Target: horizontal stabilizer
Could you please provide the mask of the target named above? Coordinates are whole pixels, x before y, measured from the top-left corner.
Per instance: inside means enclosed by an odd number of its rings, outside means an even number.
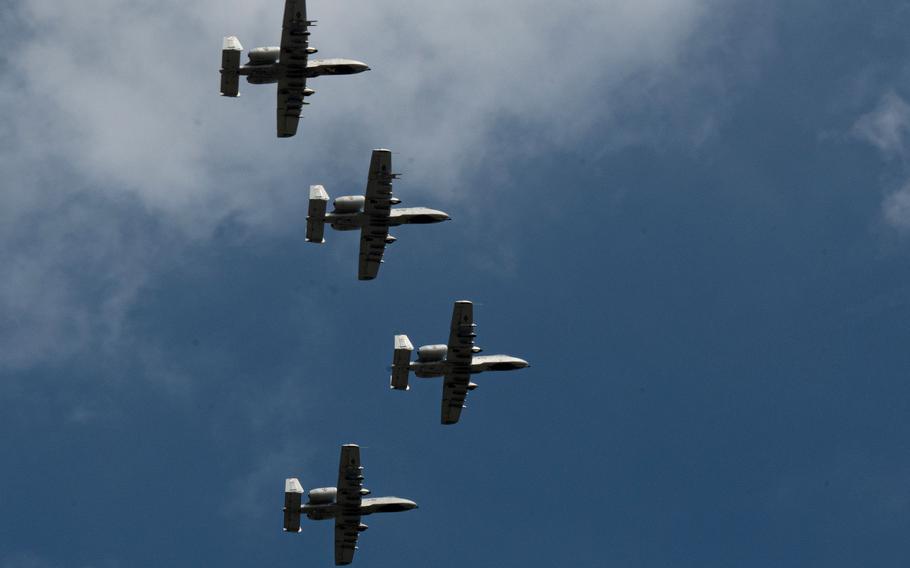
[[[319,185],[312,185],[310,189],[309,205],[307,221],[306,242],[324,243],[324,223],[327,204],[329,197],[323,186]]]
[[[228,36],[223,38],[223,50],[229,50],[234,51],[241,52],[243,51],[243,47],[239,40],[236,36]]]
[[[409,383],[410,362],[413,346],[409,339],[406,335],[396,335],[394,342],[395,345],[390,388],[397,390],[409,390],[408,381]]]
[[[301,532],[301,506],[303,489],[298,479],[294,478],[286,478],[284,513],[284,530],[287,532]]]
[[[221,94],[224,96],[235,97],[239,96],[239,73],[240,61],[243,48],[239,41],[235,36],[224,37],[222,55],[221,82]]]

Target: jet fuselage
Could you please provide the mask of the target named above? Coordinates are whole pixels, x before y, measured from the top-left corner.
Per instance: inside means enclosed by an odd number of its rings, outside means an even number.
[[[390,227],[399,226],[405,224],[427,224],[450,220],[449,216],[444,212],[423,207],[392,208],[388,221]],[[331,225],[333,229],[342,231],[349,230],[357,230],[369,224],[370,218],[366,213],[359,211],[358,212],[344,213],[333,212],[325,214],[325,222]]]
[[[417,505],[414,501],[397,497],[376,497],[362,499],[360,510],[360,515],[364,516],[376,513],[384,513],[399,512],[416,509]],[[330,520],[335,519],[338,513],[337,505],[334,501],[329,503],[306,503],[301,506],[301,510],[310,520]]]
[[[277,60],[280,48],[258,48],[250,52],[250,59],[248,63],[239,67],[238,74],[246,77],[249,84],[267,84],[276,83],[286,75],[286,67]],[[334,58],[332,59],[316,59],[307,61],[307,67],[303,77],[310,78],[326,75],[347,75],[359,73],[369,70],[369,66],[362,62],[350,59]]]
[[[500,371],[521,369],[529,366],[528,362],[516,357],[505,355],[486,355],[473,357],[470,370],[471,375],[487,371]],[[423,362],[418,360],[410,364],[410,368],[418,378],[432,378],[444,376],[449,370],[451,363],[445,360],[439,361],[429,361]]]

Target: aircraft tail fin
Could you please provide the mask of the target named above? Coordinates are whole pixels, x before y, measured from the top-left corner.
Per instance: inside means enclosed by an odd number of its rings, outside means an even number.
[[[224,38],[223,43],[221,77],[221,96],[235,97],[239,96],[239,73],[240,61],[243,48],[238,38],[231,36]]]
[[[324,243],[324,224],[327,205],[329,197],[323,186],[319,185],[312,185],[310,189],[309,205],[307,221],[306,242]]]
[[[303,489],[297,478],[287,478],[285,485],[284,522],[283,528],[285,532],[292,532],[296,533],[301,532],[301,508]]]
[[[390,388],[397,390],[409,390],[409,379],[411,354],[413,350],[413,346],[407,335],[396,335],[394,342],[395,346],[390,384]]]

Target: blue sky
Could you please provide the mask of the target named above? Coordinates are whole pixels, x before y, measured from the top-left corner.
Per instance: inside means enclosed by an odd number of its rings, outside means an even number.
[[[515,566],[906,566],[910,560],[910,421],[910,317],[910,67],[907,63],[909,5],[902,2],[783,3],[647,2],[470,2],[432,6],[397,0],[382,9],[364,0],[310,4],[320,55],[361,58],[374,68],[362,76],[321,79],[296,139],[274,140],[272,88],[243,85],[237,101],[216,97],[219,36],[236,33],[248,48],[276,42],[280,4],[89,1],[78,9],[22,0],[0,10],[5,37],[0,202],[0,390],[0,568],[332,564],[331,524],[308,522],[300,536],[280,532],[283,478],[296,475],[306,489],[333,484],[341,443],[361,443],[368,488],[418,501],[416,512],[368,518],[356,565]],[[453,223],[400,229],[377,281],[355,281],[356,235],[332,232],[322,248],[303,243],[306,186],[322,182],[332,196],[362,193],[371,148],[392,147],[403,201],[449,211]],[[531,360],[528,371],[481,375],[460,425],[439,426],[440,381],[418,381],[407,394],[387,390],[393,334],[406,331],[416,344],[444,342],[455,299],[475,300],[479,346]]]

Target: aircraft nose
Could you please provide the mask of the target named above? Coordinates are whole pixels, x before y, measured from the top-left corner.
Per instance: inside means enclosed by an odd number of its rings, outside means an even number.
[[[405,500],[405,506],[407,510],[417,509],[418,507],[417,503],[413,501],[409,500]]]
[[[336,65],[336,70],[334,74],[355,74],[371,70],[371,68],[365,63],[361,61],[350,59],[341,59],[339,64]]]
[[[520,368],[526,368],[530,367],[530,365],[528,361],[518,358],[517,357],[515,362],[519,369]]]

